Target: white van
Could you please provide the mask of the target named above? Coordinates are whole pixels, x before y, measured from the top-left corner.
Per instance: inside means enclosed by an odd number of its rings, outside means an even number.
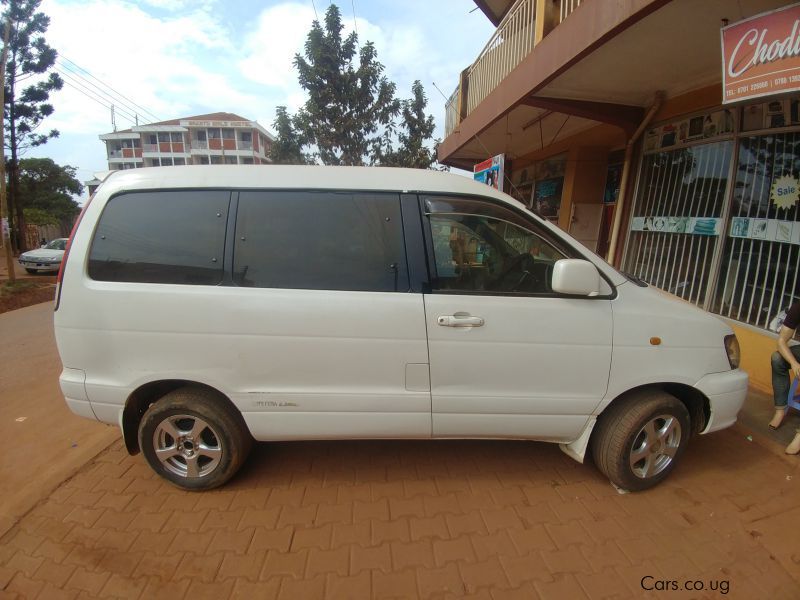
[[[189,166],[139,169],[115,173],[98,190],[76,226],[60,277],[55,316],[56,339],[64,367],[60,382],[69,407],[78,415],[120,425],[129,452],[140,451],[157,474],[186,489],[207,489],[223,484],[242,466],[253,441],[359,438],[518,438],[554,442],[579,462],[589,450],[598,466],[617,486],[634,491],[655,485],[672,471],[693,433],[707,433],[732,425],[747,393],[748,375],[738,369],[739,347],[731,329],[720,320],[621,273],[508,196],[463,177],[431,171],[376,168],[253,166]]]

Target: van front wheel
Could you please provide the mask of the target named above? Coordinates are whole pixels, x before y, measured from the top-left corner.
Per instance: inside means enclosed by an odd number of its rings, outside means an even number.
[[[185,387],[171,392],[150,406],[144,415],[139,427],[139,444],[145,459],[154,471],[177,486],[189,490],[205,490],[221,486],[236,473],[246,458],[252,443],[252,439],[240,416],[234,414],[217,394],[204,388]]]
[[[674,468],[686,447],[691,430],[689,414],[684,405],[673,396],[660,390],[647,390],[615,402],[599,418],[592,440],[592,454],[597,467],[618,487],[632,491],[640,491],[656,485],[666,478]]]

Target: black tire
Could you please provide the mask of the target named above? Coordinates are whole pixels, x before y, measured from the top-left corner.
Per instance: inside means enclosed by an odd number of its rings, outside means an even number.
[[[25,268],[26,272],[34,275],[38,273],[37,269]]]
[[[651,389],[642,391],[616,401],[600,415],[591,440],[592,455],[596,465],[616,486],[631,491],[640,491],[655,486],[666,478],[676,466],[687,445],[691,431],[689,414],[684,405],[675,397],[658,389]]]
[[[158,474],[177,486],[187,490],[207,490],[223,485],[237,472],[249,454],[253,440],[240,414],[231,409],[224,398],[210,390],[198,387],[184,387],[170,392],[150,406],[144,414],[139,426],[138,435],[140,448],[150,467]],[[166,452],[163,460],[157,456],[157,448]]]

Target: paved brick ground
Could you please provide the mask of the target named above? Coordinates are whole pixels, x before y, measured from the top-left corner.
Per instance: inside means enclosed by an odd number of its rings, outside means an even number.
[[[431,442],[325,442],[259,445],[241,475],[219,492],[184,493],[152,476],[141,457],[128,457],[118,442],[42,502],[0,540],[0,598],[229,598],[570,598],[643,597],[640,581],[648,575],[658,580],[728,582],[729,592],[650,592],[650,597],[800,598],[799,460],[786,460],[745,439],[739,431],[731,430],[694,440],[680,468],[667,483],[647,493],[620,495],[590,466],[579,466],[551,445],[520,442],[473,441]]]

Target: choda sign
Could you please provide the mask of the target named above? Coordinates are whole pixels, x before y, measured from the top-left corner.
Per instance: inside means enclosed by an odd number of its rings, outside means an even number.
[[[730,103],[758,97],[784,93],[800,89],[800,4],[794,4],[777,10],[755,16],[723,28],[721,34],[723,65],[723,103]]]

